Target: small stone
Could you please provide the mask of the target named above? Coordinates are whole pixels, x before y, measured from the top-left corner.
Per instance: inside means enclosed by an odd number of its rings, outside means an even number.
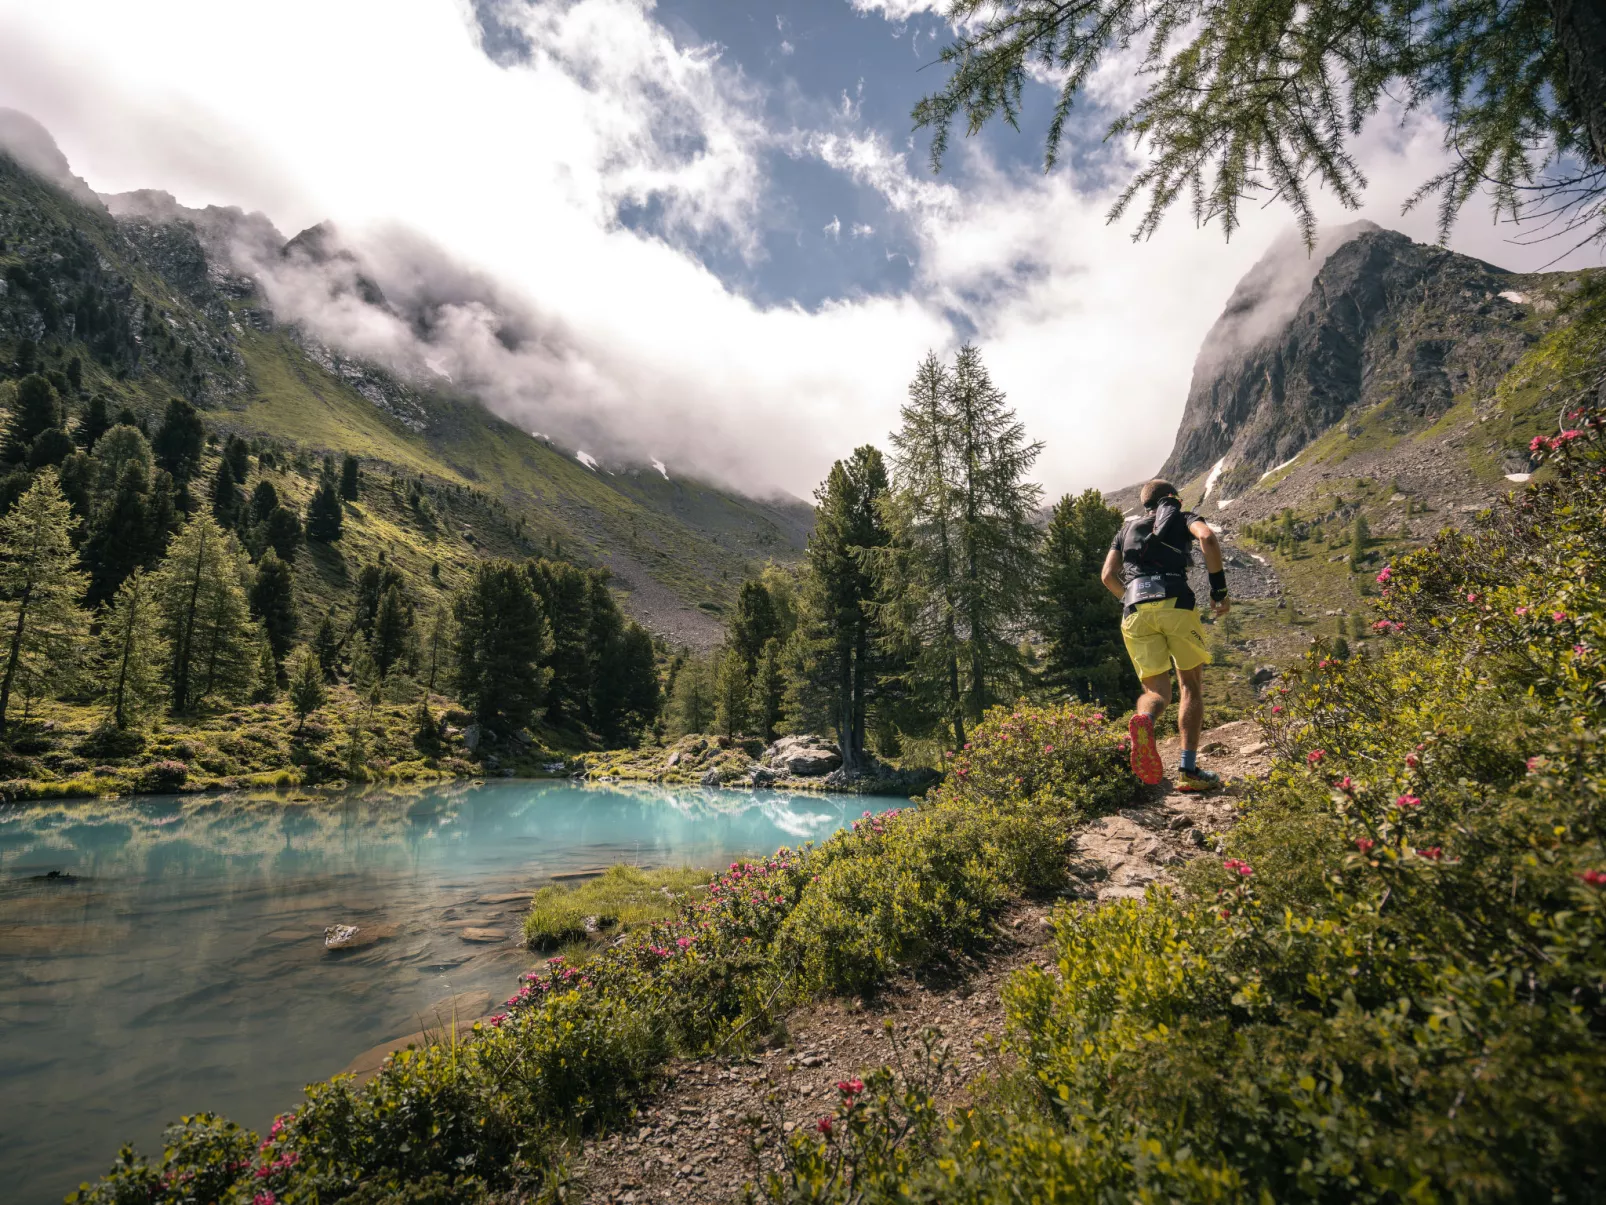
[[[507,931],[491,928],[468,927],[460,930],[459,935],[463,940],[473,943],[486,944],[500,942],[507,940]]]

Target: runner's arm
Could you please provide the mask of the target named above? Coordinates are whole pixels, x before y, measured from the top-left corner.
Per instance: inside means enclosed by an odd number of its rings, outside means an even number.
[[[1112,549],[1107,552],[1106,559],[1102,570],[1101,579],[1106,588],[1117,598],[1123,598],[1125,588],[1121,577],[1122,557],[1118,550]]]
[[[1203,519],[1196,519],[1189,526],[1189,530],[1199,541],[1207,573],[1211,574],[1213,587],[1224,582],[1224,562],[1219,540],[1214,530]],[[1226,614],[1231,605],[1226,597],[1212,600],[1212,611],[1218,616]]]

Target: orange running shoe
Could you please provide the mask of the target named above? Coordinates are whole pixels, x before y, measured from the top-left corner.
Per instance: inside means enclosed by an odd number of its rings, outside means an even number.
[[[1164,771],[1162,760],[1155,740],[1153,718],[1147,715],[1135,714],[1129,722],[1130,752],[1131,769],[1137,778],[1146,785],[1157,785],[1162,779]]]

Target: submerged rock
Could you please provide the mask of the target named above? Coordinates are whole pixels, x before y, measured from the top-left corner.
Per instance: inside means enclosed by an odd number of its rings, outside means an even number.
[[[396,925],[363,925],[337,924],[326,927],[324,931],[324,944],[327,951],[343,951],[361,948],[396,935],[397,929]]]
[[[478,944],[488,944],[506,941],[508,935],[505,930],[481,927],[464,927],[459,932],[459,936],[465,941]]]

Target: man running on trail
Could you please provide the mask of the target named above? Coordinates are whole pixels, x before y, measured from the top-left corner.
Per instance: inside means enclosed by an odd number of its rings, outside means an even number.
[[[1179,722],[1182,750],[1176,789],[1193,793],[1218,788],[1221,777],[1198,766],[1197,755],[1203,710],[1202,667],[1210,661],[1194,596],[1187,579],[1193,541],[1200,543],[1209,577],[1214,614],[1221,617],[1230,609],[1220,545],[1212,528],[1196,514],[1183,511],[1174,486],[1159,478],[1143,485],[1140,498],[1149,515],[1126,522],[1111,544],[1102,572],[1102,581],[1123,603],[1122,637],[1144,689],[1129,727],[1132,770],[1144,784],[1158,784],[1164,773],[1155,735],[1155,722],[1172,700],[1171,667],[1174,662],[1181,691]]]

